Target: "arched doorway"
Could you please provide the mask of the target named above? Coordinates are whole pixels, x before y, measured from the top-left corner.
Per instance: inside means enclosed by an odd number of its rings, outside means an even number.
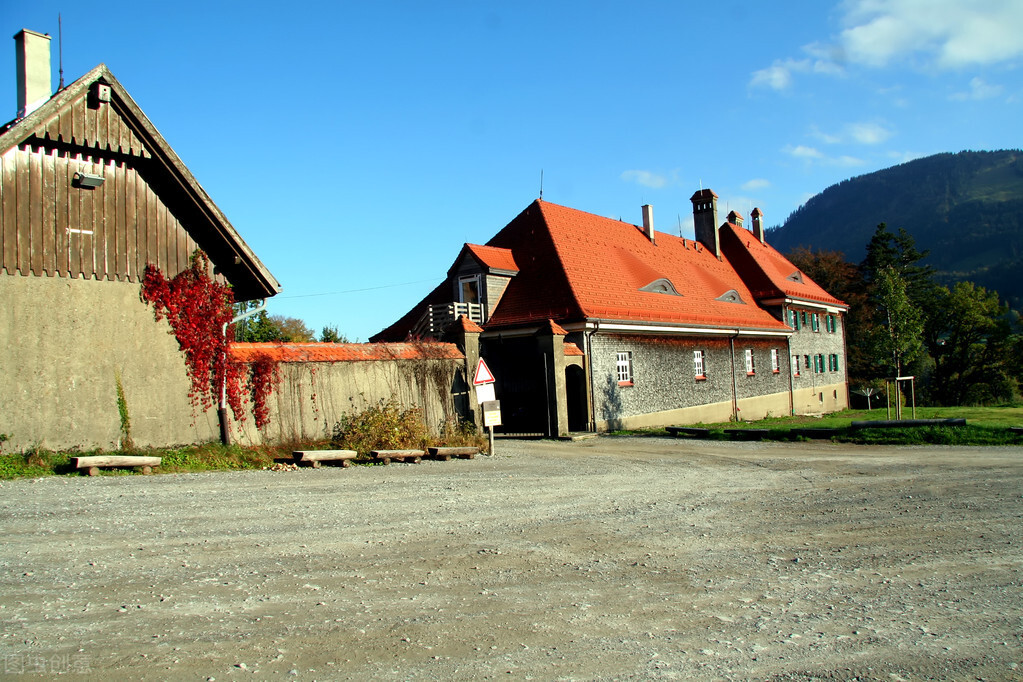
[[[587,431],[589,426],[585,373],[582,367],[575,365],[567,365],[565,371],[566,400],[569,431],[576,432]]]

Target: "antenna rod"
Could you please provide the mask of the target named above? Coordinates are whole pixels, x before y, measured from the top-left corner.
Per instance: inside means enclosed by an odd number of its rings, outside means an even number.
[[[541,169],[540,184],[540,188],[539,197],[542,201],[543,193],[543,169]]]
[[[61,14],[58,12],[58,34],[59,56],[59,83],[58,92],[63,90],[65,86],[64,84],[64,80],[62,64],[62,21]]]

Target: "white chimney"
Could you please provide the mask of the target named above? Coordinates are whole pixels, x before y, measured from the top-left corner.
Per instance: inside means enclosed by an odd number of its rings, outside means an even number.
[[[50,36],[26,29],[22,29],[14,37],[16,44],[18,103],[17,118],[23,118],[46,102],[52,96],[50,58]]]
[[[641,207],[643,223],[643,230],[647,237],[652,243],[656,244],[654,233],[653,210],[651,205],[648,204]]]

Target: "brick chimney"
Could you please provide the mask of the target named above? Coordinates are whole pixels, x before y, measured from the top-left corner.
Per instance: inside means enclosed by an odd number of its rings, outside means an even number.
[[[741,228],[743,224],[744,217],[736,211],[733,210],[729,212],[727,217],[727,221],[732,224],[736,226]]]
[[[50,58],[50,36],[26,29],[22,29],[14,37],[16,45],[18,119],[23,118],[41,106],[52,96]]]
[[[656,244],[654,233],[653,210],[651,205],[648,204],[641,207],[643,223],[643,229],[645,234],[651,243]]]
[[[711,189],[702,189],[691,197],[693,205],[695,234],[696,240],[709,250],[721,261],[721,255],[720,242],[718,230],[717,207],[717,196]]]
[[[766,244],[763,222],[763,212],[758,208],[754,208],[751,213],[753,232],[756,237],[762,244]]]

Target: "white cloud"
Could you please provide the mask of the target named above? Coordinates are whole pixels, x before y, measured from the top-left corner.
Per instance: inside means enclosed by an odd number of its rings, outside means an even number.
[[[623,181],[632,182],[647,187],[657,189],[663,188],[669,184],[669,179],[662,175],[644,170],[626,170],[619,176]]]
[[[828,133],[821,130],[816,126],[811,126],[810,136],[827,144],[851,143],[869,145],[879,144],[892,137],[894,133],[886,127],[876,122],[858,122],[844,125],[840,133]]]
[[[815,148],[802,145],[794,146],[788,145],[781,150],[785,153],[797,158],[809,160],[819,159],[823,159],[824,155],[820,151]]]
[[[806,59],[776,59],[770,67],[752,72],[749,87],[784,91],[792,88],[795,74],[810,73],[835,77],[844,76],[849,64],[880,68],[899,61],[906,61],[926,69],[954,69],[1005,62],[1023,57],[1023,0],[847,0],[842,4],[844,29],[830,42],[816,41],[801,47]],[[966,93],[962,99],[976,99],[976,93]]]
[[[752,191],[769,188],[771,184],[768,180],[761,178],[754,178],[742,184],[741,187],[744,191]]]
[[[954,93],[950,98],[959,101],[988,99],[1000,95],[1003,91],[1003,87],[999,85],[989,84],[979,77],[974,77],[970,82],[970,91]]]
[[[815,148],[802,145],[793,146],[788,145],[781,150],[792,157],[806,161],[808,164],[815,163],[822,165],[826,165],[844,167],[851,167],[864,165],[864,161],[856,157],[845,155],[837,157],[830,157],[824,154]]]
[[[969,3],[958,0],[851,0],[845,4],[846,11],[844,19],[847,28],[840,33],[839,41],[849,62],[875,67],[882,67],[902,58],[919,58],[926,65],[942,68],[960,68],[973,65],[991,64],[1013,59],[1023,55],[1023,4],[1017,0],[977,0]]]

